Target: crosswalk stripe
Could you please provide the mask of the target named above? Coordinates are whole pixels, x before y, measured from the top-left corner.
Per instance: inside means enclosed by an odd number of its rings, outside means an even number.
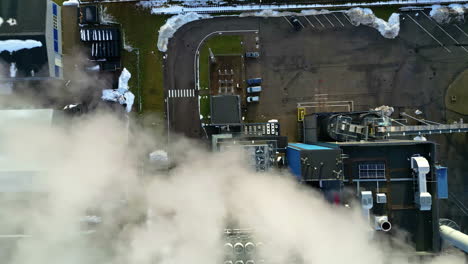
[[[195,90],[193,89],[181,89],[177,90],[169,90],[168,93],[168,97],[171,98],[176,98],[191,97],[195,97]]]

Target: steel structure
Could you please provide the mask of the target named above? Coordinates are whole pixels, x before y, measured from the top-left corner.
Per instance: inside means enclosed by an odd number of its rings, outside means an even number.
[[[321,120],[321,125],[326,127],[326,132],[332,140],[341,141],[368,140],[375,140],[403,136],[419,136],[435,134],[460,133],[468,132],[468,124],[463,123],[462,119],[458,122],[451,124],[442,124],[427,120],[414,117],[404,113],[400,114],[404,119],[394,119],[385,115],[379,111],[365,111],[366,112],[331,113]],[[408,125],[408,119],[412,119],[421,125]]]

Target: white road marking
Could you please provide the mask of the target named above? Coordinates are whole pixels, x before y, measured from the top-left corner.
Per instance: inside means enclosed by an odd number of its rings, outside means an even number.
[[[353,24],[346,14],[343,12],[342,13],[343,15],[348,22],[352,25],[353,25]]]
[[[191,97],[195,97],[195,90],[193,89],[183,89],[179,90],[169,90],[169,98],[176,98]]]
[[[455,27],[461,31],[464,35],[468,37],[468,34],[464,31],[457,25],[454,25]]]
[[[344,27],[344,25],[338,17],[334,14],[332,14],[340,24]]]
[[[304,17],[309,24],[313,27],[315,27],[311,22],[305,15]]]
[[[316,15],[314,15],[314,18],[320,23],[322,27],[325,27],[323,23],[318,19]]]
[[[458,41],[447,32],[436,22],[430,17],[426,14],[424,12],[420,12],[422,13],[430,20],[435,23],[437,27],[441,30],[457,44],[461,44]],[[464,51],[468,53],[468,51],[464,46],[460,46]]]
[[[329,20],[328,21],[332,26],[333,28],[334,26],[334,25],[326,15],[322,15],[327,19],[325,20]]]
[[[299,19],[298,17],[297,19],[299,23],[302,27],[302,28],[306,28],[305,27]]]
[[[407,15],[405,15],[409,18],[425,32],[432,38],[442,47],[448,52],[451,53],[451,50],[449,49],[441,42],[436,38],[421,25],[414,19],[411,16]]]
[[[284,16],[282,17],[289,23],[287,24],[291,24],[289,25],[294,28],[294,27],[290,21]]]

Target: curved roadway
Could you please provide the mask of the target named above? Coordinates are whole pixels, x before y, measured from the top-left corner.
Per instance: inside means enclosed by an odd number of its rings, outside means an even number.
[[[180,28],[170,40],[168,46],[167,56],[164,66],[164,86],[166,102],[166,112],[169,131],[192,138],[199,138],[203,136],[198,108],[198,92],[195,88],[195,71],[194,62],[197,48],[202,40],[211,33],[217,31],[251,30],[259,28],[259,18],[253,18],[223,17],[221,18],[211,18],[218,23],[208,23],[204,20],[200,20],[189,23]]]

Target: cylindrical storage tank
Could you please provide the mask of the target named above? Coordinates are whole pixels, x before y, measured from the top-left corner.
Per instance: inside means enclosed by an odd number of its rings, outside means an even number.
[[[242,254],[244,251],[244,245],[242,243],[238,242],[236,244],[235,242],[234,248],[234,252],[237,254]]]
[[[247,254],[253,254],[255,251],[255,244],[251,242],[249,242],[245,244],[245,250]]]
[[[224,252],[226,257],[228,258],[232,257],[234,252],[234,248],[232,244],[230,243],[225,243],[224,246]]]

